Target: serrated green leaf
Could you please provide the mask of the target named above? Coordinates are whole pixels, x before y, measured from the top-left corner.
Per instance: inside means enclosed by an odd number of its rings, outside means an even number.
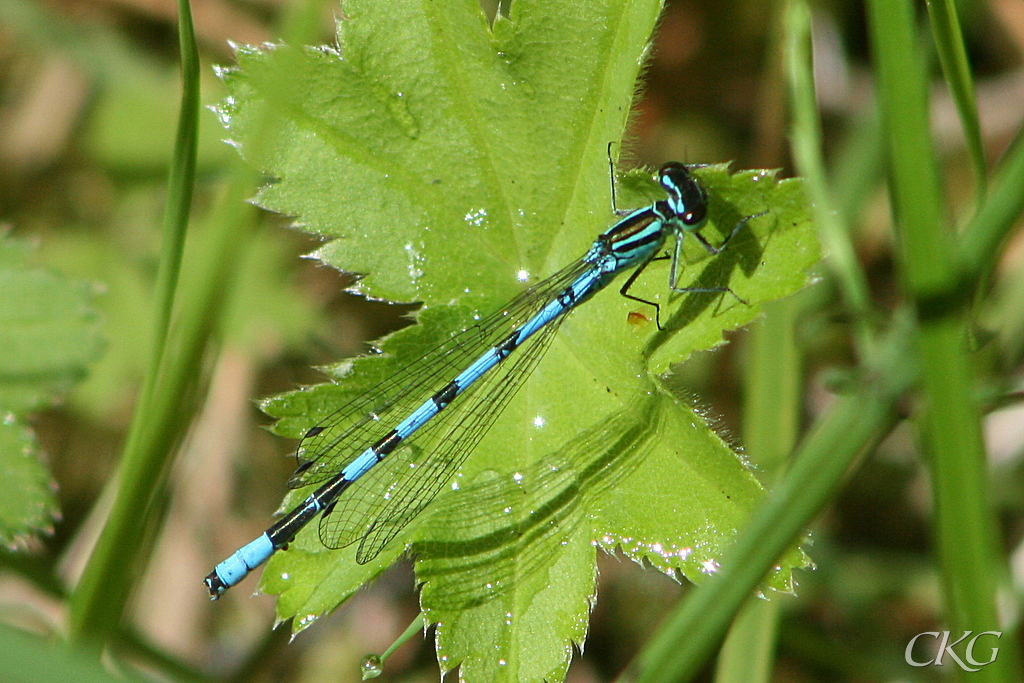
[[[49,533],[52,529],[52,523],[57,515],[57,505],[49,472],[39,458],[38,445],[30,429],[8,413],[0,424],[0,469],[4,474],[0,499],[0,544],[10,547],[16,547],[28,536],[41,532]]]
[[[0,235],[0,350],[0,467],[4,475],[0,480],[0,544],[15,545],[26,536],[48,528],[56,514],[56,503],[49,475],[39,458],[38,447],[33,434],[23,422],[25,413],[45,407],[84,374],[87,365],[101,350],[97,317],[90,307],[91,293],[84,284],[70,282],[58,274],[28,265],[29,245]]]
[[[298,51],[284,47],[240,50],[239,68],[224,74],[232,97],[223,111],[243,155],[278,180],[259,192],[262,206],[296,216],[298,225],[327,239],[315,256],[340,269],[366,275],[359,286],[369,297],[424,302],[415,324],[380,343],[382,354],[327,368],[336,381],[265,401],[279,434],[297,437],[348,400],[363,393],[540,278],[579,257],[612,222],[605,146],[621,137],[642,57],[661,6],[656,2],[517,2],[489,28],[475,0],[439,7],[431,3],[346,1],[336,49]],[[732,451],[665,387],[665,371],[694,351],[721,343],[722,333],[756,317],[760,304],[802,288],[819,253],[800,182],[754,171],[732,175],[721,165],[695,170],[709,192],[711,221],[702,233],[717,244],[750,215],[725,252],[714,257],[688,239],[679,286],[733,290],[667,295],[667,269],[653,263],[633,292],[661,304],[666,331],[657,331],[652,308],[604,291],[567,319],[540,363],[446,491],[370,564],[356,565],[353,547],[326,552],[313,524],[268,563],[262,586],[279,597],[278,615],[300,630],[341,602],[410,547],[416,555],[422,608],[438,626],[437,648],[442,669],[458,666],[463,680],[561,680],[574,643],[582,643],[594,594],[595,548],[621,548],[629,557],[693,579],[714,570],[716,561],[761,494],[761,487]],[[633,178],[618,199],[642,204],[659,195],[655,184]],[[771,585],[788,590],[789,570],[804,560],[796,553],[782,561]],[[290,507],[309,491],[296,491],[283,504]]]

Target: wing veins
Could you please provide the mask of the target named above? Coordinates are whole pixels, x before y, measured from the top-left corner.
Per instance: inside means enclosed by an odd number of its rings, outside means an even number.
[[[527,320],[549,302],[553,296],[590,266],[581,259],[523,292],[502,308],[447,340],[372,388],[356,397],[322,421],[311,431],[316,433],[301,440],[296,453],[301,465],[287,482],[290,488],[299,488],[320,483],[332,477],[366,448],[388,433],[402,419],[486,350]]]
[[[507,361],[502,363],[471,387],[447,410],[409,438],[406,442],[366,476],[376,475],[358,492],[353,491],[338,503],[332,515],[320,519],[320,537],[325,546],[335,548],[361,541],[355,558],[361,564],[371,561],[402,529],[426,507],[447,483],[486,433],[542,357],[564,317],[562,313],[534,336]],[[427,451],[425,458],[417,467],[409,467],[415,451]],[[394,478],[385,488],[379,481]],[[359,519],[373,518],[359,525]]]

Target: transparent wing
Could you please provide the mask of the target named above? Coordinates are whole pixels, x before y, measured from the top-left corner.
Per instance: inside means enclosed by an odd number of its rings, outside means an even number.
[[[366,448],[387,434],[403,419],[483,353],[540,310],[558,292],[591,266],[580,259],[519,295],[501,309],[452,337],[373,388],[350,401],[307,432],[297,448],[296,456],[300,464],[287,483],[290,488],[300,488],[323,482],[332,477]],[[395,457],[394,453],[372,471]],[[434,419],[421,429],[428,429],[438,418]]]
[[[424,509],[451,479],[543,356],[564,317],[564,313],[528,340],[510,357],[473,385],[433,421],[413,435],[398,449],[351,488],[335,506],[321,517],[319,529],[321,541],[328,547],[343,547],[360,539],[355,559],[361,564],[371,561],[404,527]]]

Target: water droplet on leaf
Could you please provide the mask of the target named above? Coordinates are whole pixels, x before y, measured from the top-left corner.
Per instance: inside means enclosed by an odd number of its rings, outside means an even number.
[[[363,658],[360,665],[361,669],[362,680],[368,680],[380,676],[383,671],[383,663],[378,655],[374,654],[370,654]]]

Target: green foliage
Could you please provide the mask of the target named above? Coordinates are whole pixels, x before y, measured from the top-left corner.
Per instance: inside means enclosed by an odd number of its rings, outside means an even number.
[[[71,680],[81,683],[135,683],[146,680],[126,671],[113,673],[93,656],[93,652],[85,652],[65,645],[48,642],[44,639],[15,629],[5,624],[0,624],[0,657],[4,663],[4,679],[6,683],[61,683]]]
[[[793,165],[803,183],[709,168],[698,171],[713,195],[709,240],[719,242],[740,217],[756,214],[724,254],[713,259],[689,239],[681,284],[728,285],[739,295],[668,295],[666,263],[653,263],[634,291],[661,304],[666,333],[655,330],[653,309],[604,291],[568,318],[547,356],[455,482],[373,565],[357,566],[350,549],[327,553],[311,530],[272,561],[264,581],[297,629],[310,624],[409,549],[426,609],[406,634],[437,621],[442,664],[472,679],[560,677],[572,644],[589,635],[583,677],[626,669],[623,680],[674,682],[700,676],[730,623],[735,625],[715,669],[718,683],[770,681],[773,652],[785,652],[787,672],[832,680],[907,678],[904,647],[918,631],[1004,629],[999,656],[972,680],[1019,680],[1019,607],[996,597],[1014,594],[1006,562],[1020,518],[1019,375],[1024,349],[1024,279],[1017,250],[1004,248],[1024,205],[1024,140],[1006,117],[978,116],[1012,95],[1014,19],[984,3],[927,2],[930,37],[906,0],[873,2],[865,25],[859,3],[815,3],[814,22],[830,39],[811,44],[809,3],[674,2],[662,15],[643,96],[630,96],[656,3],[486,1],[514,12],[490,28],[473,1],[301,0],[278,5],[227,3],[227,20],[202,22],[203,63],[225,63],[227,41],[279,39],[292,46],[330,42],[332,16],[343,17],[339,45],[312,53],[285,47],[243,51],[225,110],[244,154],[277,180],[260,198],[322,237],[322,263],[366,276],[358,287],[370,297],[423,303],[415,325],[379,342],[384,354],[326,368],[334,383],[268,400],[280,433],[292,436],[525,288],[578,257],[611,221],[605,151],[633,110],[635,141],[616,146],[641,158]],[[264,628],[247,584],[209,608],[153,613],[151,606],[205,601],[201,574],[267,522],[268,495],[284,485],[269,450],[288,446],[244,429],[245,396],[290,384],[323,358],[323,326],[350,323],[340,358],[385,307],[323,296],[333,278],[294,258],[310,237],[257,226],[249,206],[257,174],[241,170],[213,112],[201,111],[195,209],[183,194],[194,183],[176,170],[170,212],[192,218],[166,351],[153,354],[155,320],[171,311],[152,297],[157,262],[177,261],[179,249],[157,251],[167,166],[188,160],[170,145],[183,52],[187,111],[200,76],[205,104],[224,98],[209,69],[172,41],[170,15],[152,15],[142,28],[122,11],[19,0],[0,0],[5,49],[0,102],[1,218],[41,247],[0,239],[0,526],[17,551],[2,553],[4,619],[41,632],[66,588],[63,559],[76,556],[85,521],[103,517],[115,482],[133,503],[106,517],[120,529],[95,556],[103,560],[62,607],[66,626],[31,639],[0,626],[4,680],[107,680],[95,657],[53,645],[56,632],[105,641],[104,658],[124,678],[136,664],[168,681],[283,671],[289,680],[317,680],[357,669],[358,658],[414,609],[409,591],[384,581],[351,607],[341,628],[314,628],[298,651]],[[799,596],[770,602],[752,598],[782,554],[781,588],[809,527],[820,571],[799,573]],[[768,496],[679,396],[679,386],[708,400],[741,441]],[[828,256],[815,288],[763,305],[801,285],[817,249],[802,211],[805,191]],[[647,171],[618,178],[619,207],[640,206],[661,195]],[[133,399],[146,433],[124,452],[117,481],[107,478]],[[685,589],[596,553],[598,546],[702,583]],[[719,352],[680,361],[763,312],[765,326]],[[56,495],[66,519],[43,553],[21,540],[50,526]],[[31,316],[50,317],[34,330],[64,328],[69,344],[23,340]],[[387,678],[422,680],[423,657],[387,662]],[[963,142],[942,115],[941,75],[957,109]],[[59,491],[40,462],[36,431],[55,455]],[[588,621],[596,557],[602,566],[601,610]],[[97,363],[96,319],[74,301],[97,307],[109,345]],[[11,273],[48,291],[45,296],[11,295]],[[135,398],[147,366],[164,378],[145,401]],[[915,418],[919,438],[884,438],[908,414]],[[35,268],[31,261],[103,288],[94,301],[85,287]],[[952,666],[913,669],[919,680],[948,679]],[[783,76],[790,82],[789,119],[780,111]],[[930,476],[931,505],[920,505],[922,476]],[[164,490],[163,472],[181,475],[182,487]],[[873,99],[856,86],[871,72]],[[722,565],[705,578],[700,557]]]
[[[879,102],[891,160],[890,189],[905,293],[912,304],[917,323],[914,337],[920,370],[918,434],[928,458],[934,499],[937,558],[943,574],[947,618],[951,629],[988,631],[1003,628],[998,598],[1002,577],[999,522],[989,503],[989,473],[981,421],[981,407],[975,399],[976,372],[965,341],[973,324],[966,303],[982,275],[958,269],[960,245],[945,224],[938,160],[929,132],[928,84],[922,56],[913,50],[918,45],[911,2],[884,3],[874,0],[868,3],[874,60],[878,63]],[[1017,653],[1012,652],[978,674],[981,681],[1009,681],[1020,677],[1011,672],[1019,667]],[[949,67],[954,75],[954,92],[969,90],[961,70]],[[961,103],[961,111],[977,116],[972,100]],[[971,139],[969,116],[963,123]]]
[[[188,0],[178,0],[179,38],[183,85],[176,140],[170,166],[155,291],[155,322],[145,375],[122,454],[114,498],[110,512],[70,599],[69,630],[72,640],[100,642],[117,628],[133,586],[132,579],[147,553],[142,539],[155,506],[151,503],[162,495],[168,463],[172,458],[179,433],[180,398],[185,387],[197,377],[198,355],[168,345],[188,338],[202,328],[202,315],[182,316],[188,323],[172,334],[170,328],[192,202],[195,179],[199,102],[198,56]]]
[[[583,10],[574,3],[514,3],[511,17],[498,17],[490,28],[474,2],[454,8],[396,6],[385,17],[373,3],[348,2],[339,25],[339,48],[299,51],[286,47],[240,50],[238,68],[224,73],[231,96],[223,112],[242,155],[277,180],[258,194],[263,207],[295,216],[300,227],[327,239],[315,256],[338,269],[364,274],[358,288],[369,297],[424,303],[415,324],[381,343],[383,354],[327,368],[335,381],[264,402],[280,433],[295,438],[352,397],[360,395],[522,289],[581,255],[611,221],[605,148],[621,136],[643,54],[660,7],[657,3],[610,2]],[[753,215],[722,255],[712,258],[697,244],[687,243],[680,287],[730,287],[737,296],[715,292],[666,295],[667,268],[655,263],[637,284],[636,294],[662,302],[665,328],[627,322],[632,312],[654,318],[650,308],[604,292],[565,322],[545,358],[447,490],[376,559],[358,566],[351,547],[334,553],[320,545],[314,523],[268,565],[263,588],[279,596],[278,614],[300,630],[341,602],[412,547],[426,616],[438,625],[438,656],[445,671],[458,663],[466,680],[555,680],[564,677],[572,644],[582,644],[595,588],[595,548],[620,549],[630,558],[694,580],[715,569],[722,551],[761,495],[760,485],[738,458],[665,383],[673,363],[722,341],[722,331],[743,325],[758,315],[759,305],[802,288],[818,253],[801,184],[754,171],[731,175],[723,165],[696,170],[712,197],[707,239],[719,243],[741,219]],[[638,205],[658,196],[654,182],[633,179],[619,201]],[[789,591],[791,566],[803,562],[797,553],[784,561],[769,585]],[[309,491],[296,491],[283,504],[291,506]]]
[[[25,414],[50,405],[85,373],[86,366],[98,356],[102,349],[97,316],[91,307],[92,292],[87,284],[69,281],[58,274],[29,264],[30,249],[26,243],[11,239],[0,233],[0,350],[0,470],[5,474],[0,480],[0,544],[11,545],[21,538],[48,528],[58,511],[48,471],[40,460],[39,447],[32,432],[24,422]]]

